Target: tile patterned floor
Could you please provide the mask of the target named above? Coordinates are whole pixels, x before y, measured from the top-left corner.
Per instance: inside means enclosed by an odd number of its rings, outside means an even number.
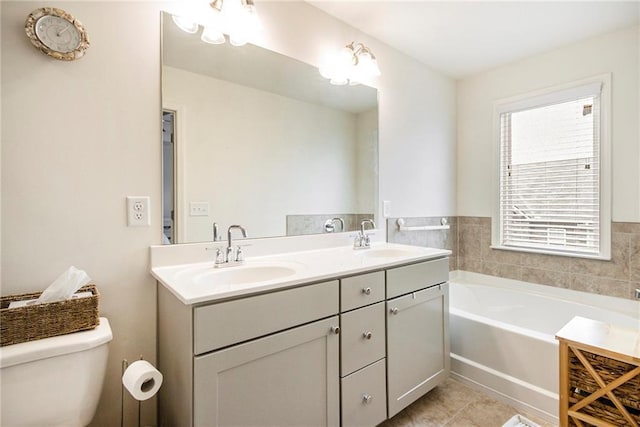
[[[518,410],[469,387],[456,380],[450,378],[442,384],[378,427],[500,427],[512,417],[517,414],[521,414],[544,427],[554,426],[535,417]]]

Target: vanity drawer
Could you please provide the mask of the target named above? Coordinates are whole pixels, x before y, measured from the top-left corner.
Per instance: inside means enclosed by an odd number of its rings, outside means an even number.
[[[381,301],[385,299],[385,279],[383,271],[375,272],[341,279],[341,311],[346,311]]]
[[[374,305],[341,314],[340,318],[341,330],[340,336],[341,342],[341,376],[345,376],[365,366],[385,357],[385,303],[381,302]]]
[[[195,308],[194,313],[194,351],[196,355],[302,324],[333,315],[338,314],[338,297],[339,291],[338,280],[327,282],[234,300]]]
[[[386,408],[386,385],[385,358],[375,363],[342,379],[342,391],[341,395],[342,413],[342,427],[353,426],[375,426],[387,419]]]
[[[447,257],[440,259],[414,264],[387,270],[387,299],[393,298],[407,293],[412,292],[434,285],[449,281],[449,261]]]

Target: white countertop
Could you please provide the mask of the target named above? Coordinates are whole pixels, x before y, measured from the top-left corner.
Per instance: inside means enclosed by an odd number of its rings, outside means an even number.
[[[448,256],[452,253],[447,250],[386,243],[373,243],[371,249],[354,250],[352,246],[345,246],[261,256],[247,258],[242,266],[234,266],[215,270],[213,261],[152,267],[151,272],[153,276],[182,302],[187,305],[208,302],[273,290],[350,275]],[[271,280],[230,284],[223,280],[205,281],[200,279],[204,277],[212,277],[219,272],[249,267],[272,266],[274,265],[289,268],[296,272],[283,277]],[[396,256],[374,256],[381,253],[393,250],[403,254]]]
[[[576,316],[559,331],[558,331],[555,338],[564,340],[574,344],[585,346],[596,353],[613,353],[615,358],[626,359],[636,364],[640,364],[640,330],[635,330],[623,328],[603,322]]]

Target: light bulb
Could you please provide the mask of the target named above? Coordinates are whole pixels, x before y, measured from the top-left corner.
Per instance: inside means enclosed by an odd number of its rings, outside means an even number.
[[[247,43],[247,39],[241,35],[237,34],[231,34],[230,33],[229,38],[231,45],[236,46],[243,46]]]
[[[224,0],[222,6],[221,14],[225,25],[227,34],[229,34],[234,30],[238,28],[242,25],[242,21],[244,16],[244,11],[240,0]]]
[[[225,38],[222,32],[218,29],[212,26],[209,26],[204,28],[201,38],[202,41],[211,44],[225,44]]]
[[[345,85],[348,83],[348,79],[345,77],[335,77],[330,79],[330,84],[335,85]]]
[[[367,52],[362,52],[358,57],[357,67],[362,75],[368,76],[373,74],[372,68],[373,68],[371,55]]]
[[[254,33],[262,29],[262,25],[257,13],[256,9],[254,5],[245,5],[245,9],[247,13],[247,25],[250,31]]]
[[[331,65],[328,63],[326,63],[319,67],[319,72],[323,78],[330,79],[332,75]]]
[[[343,47],[339,52],[337,58],[336,58],[338,63],[339,62],[341,66],[346,68],[352,66],[354,62],[354,51],[349,47]]]
[[[241,46],[246,44],[261,27],[255,8],[252,4],[245,4],[240,0],[225,0],[223,4],[222,13],[225,23],[226,32],[229,36],[231,44],[235,46]]]
[[[381,75],[381,72],[378,65],[377,60],[376,58],[372,56],[372,62],[371,60],[372,66],[372,71],[374,76],[376,76],[376,77]]]
[[[174,22],[181,30],[190,34],[193,34],[197,32],[199,27],[197,23],[188,18],[172,15],[172,19]]]

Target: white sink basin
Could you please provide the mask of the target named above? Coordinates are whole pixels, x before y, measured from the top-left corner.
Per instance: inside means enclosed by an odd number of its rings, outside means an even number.
[[[241,266],[235,266],[217,269],[212,268],[205,272],[196,275],[193,279],[194,283],[199,285],[218,284],[235,285],[256,282],[262,282],[279,279],[295,274],[297,270],[290,267],[279,265],[245,265]]]
[[[366,257],[381,258],[389,258],[407,256],[414,254],[415,253],[409,250],[391,248],[387,248],[383,249],[370,249],[362,250],[361,254]]]

